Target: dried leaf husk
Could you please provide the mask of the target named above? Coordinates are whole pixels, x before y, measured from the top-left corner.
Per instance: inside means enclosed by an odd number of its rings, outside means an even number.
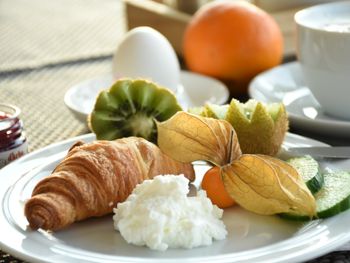
[[[222,168],[222,175],[224,184],[227,191],[234,200],[245,209],[263,215],[269,215],[289,212],[308,215],[310,218],[316,214],[316,207],[315,200],[311,193],[301,179],[296,170],[279,160],[261,155],[244,154],[238,159]]]
[[[203,160],[208,161],[218,166],[222,166],[228,163],[230,163],[241,155],[241,151],[236,134],[232,126],[226,121],[203,117],[180,111],[168,120],[164,122],[157,122],[158,138],[158,145],[162,151],[174,159],[183,162],[191,162],[199,160]]]

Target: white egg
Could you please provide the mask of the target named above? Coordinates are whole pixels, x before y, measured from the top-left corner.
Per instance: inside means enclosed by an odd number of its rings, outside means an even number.
[[[178,59],[174,50],[168,40],[159,32],[149,27],[138,27],[129,31],[122,40],[116,50],[113,59],[113,65],[112,72],[115,79],[118,79],[123,77],[138,78],[145,78],[155,82],[162,86],[170,88],[175,94],[180,84],[180,67]]]

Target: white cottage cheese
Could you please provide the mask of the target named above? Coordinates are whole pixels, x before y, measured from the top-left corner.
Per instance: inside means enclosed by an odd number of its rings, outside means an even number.
[[[115,215],[113,216],[115,229],[119,231],[125,240],[129,243],[141,246],[145,245],[154,250],[166,250],[168,247],[173,248],[192,248],[212,244],[213,239],[218,240],[225,239],[227,232],[224,224],[221,219],[223,210],[212,204],[210,200],[206,197],[206,192],[202,190],[197,192],[197,196],[187,197],[189,190],[188,184],[189,180],[182,175],[178,176],[172,175],[156,176],[153,180],[147,180],[137,186],[125,202],[119,204],[114,210]]]

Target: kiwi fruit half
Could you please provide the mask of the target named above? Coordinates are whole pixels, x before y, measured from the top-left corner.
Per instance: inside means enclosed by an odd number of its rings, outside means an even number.
[[[235,99],[232,99],[230,104],[223,105],[207,104],[203,107],[190,110],[192,113],[207,117],[226,120],[231,124],[236,131],[242,152],[252,154],[265,154],[273,156],[277,154],[283,142],[284,138],[289,126],[287,113],[283,104],[281,103],[276,103],[264,104],[255,100],[250,100],[245,103],[242,103]]]
[[[100,140],[112,140],[123,137],[135,136],[144,138],[154,143],[157,141],[157,133],[155,121],[164,121],[168,119],[178,111],[182,110],[181,106],[179,105],[175,96],[171,91],[145,79],[120,79],[108,89],[101,91],[97,97],[92,113],[88,116],[88,124],[91,130],[96,134],[96,138]]]

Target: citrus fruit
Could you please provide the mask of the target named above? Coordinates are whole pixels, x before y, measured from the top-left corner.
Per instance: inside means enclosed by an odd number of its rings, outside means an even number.
[[[222,180],[219,167],[215,166],[208,170],[205,174],[202,181],[201,185],[202,189],[206,191],[207,195],[207,197],[211,200],[213,204],[217,205],[220,208],[226,208],[231,206],[235,204],[234,200],[230,197],[225,188]]]
[[[254,76],[261,72],[277,65],[281,62],[283,49],[283,37],[279,27],[273,18],[266,12],[252,4],[242,1],[215,1],[204,5],[194,14],[186,28],[183,41],[183,54],[185,63],[189,70],[214,77],[220,79],[228,84],[232,95],[243,94],[246,92],[247,85]]]

